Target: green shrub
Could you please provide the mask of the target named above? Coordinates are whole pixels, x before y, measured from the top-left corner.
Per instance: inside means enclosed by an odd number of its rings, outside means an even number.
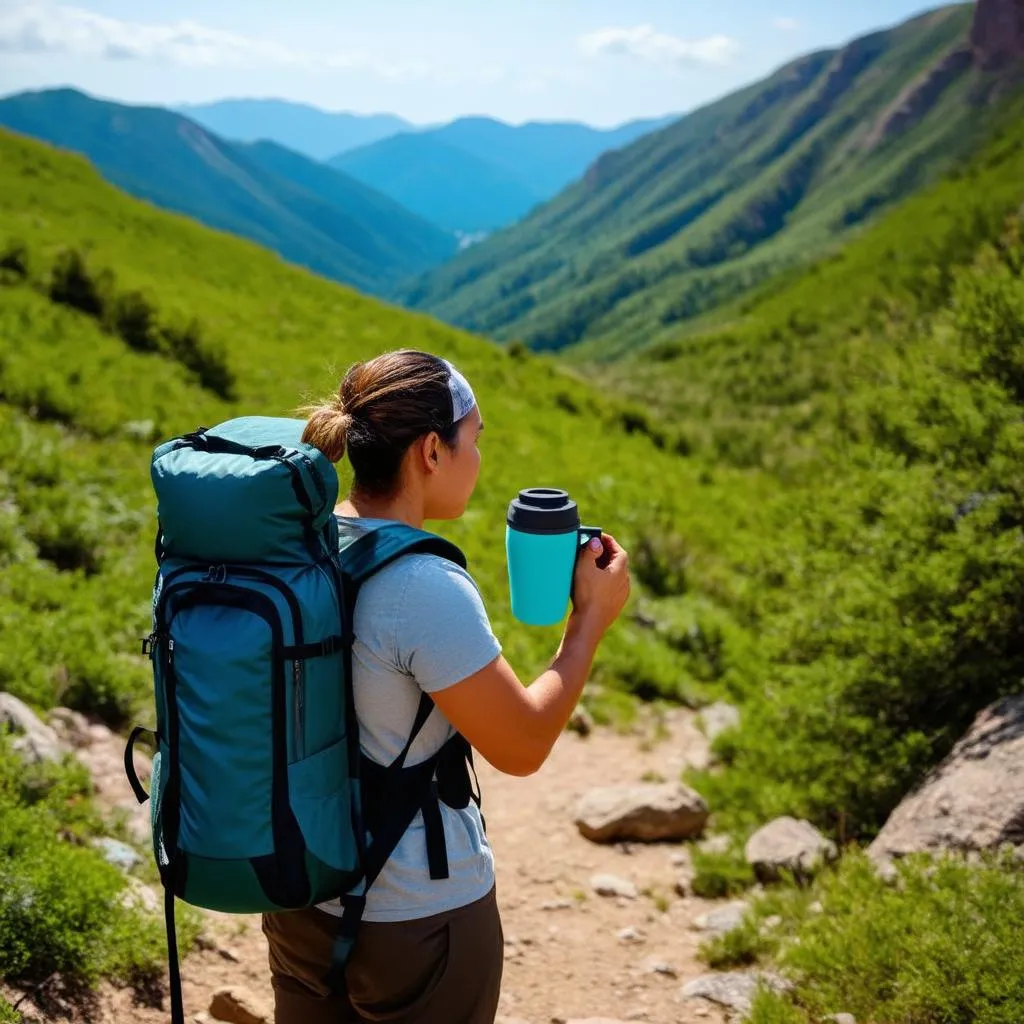
[[[0,997],[0,1024],[22,1024],[22,1019],[21,1014],[14,1009],[3,997]]]
[[[48,294],[54,302],[69,306],[98,319],[103,319],[113,288],[113,274],[105,269],[96,275],[89,269],[83,256],[77,249],[66,249],[59,255],[52,268]]]
[[[697,845],[692,851],[692,862],[695,874],[692,884],[693,894],[706,899],[719,899],[741,894],[754,885],[756,880],[752,869],[746,861],[741,844],[735,844],[728,850],[722,853],[703,850]]]
[[[110,304],[108,327],[132,348],[141,352],[158,352],[162,346],[157,324],[156,311],[151,302],[140,292],[132,291],[117,296]]]
[[[164,956],[161,921],[121,906],[126,883],[121,873],[84,842],[99,829],[85,798],[89,786],[83,768],[39,768],[26,772],[4,737],[0,735],[0,975],[15,983],[36,983],[57,972],[73,983],[92,985],[103,975],[132,983],[155,979]]]
[[[182,326],[163,328],[163,334],[168,351],[181,364],[196,375],[200,385],[222,399],[230,401],[235,397],[236,379],[229,362],[226,346],[205,339],[199,322],[194,318]]]
[[[10,239],[0,250],[0,283],[8,284],[20,282],[27,278],[30,270],[29,263],[29,254],[27,246],[23,241],[16,239]]]
[[[797,984],[791,1001],[772,996],[766,1003],[792,1003],[802,1011],[798,1017],[769,1016],[783,1011],[778,1006],[766,1006],[751,1018],[762,1023],[779,1020],[818,1021],[828,1013],[849,1012],[858,1020],[899,1021],[914,1024],[1015,1024],[1024,1019],[1024,952],[1019,941],[1024,923],[1024,878],[1012,855],[1002,861],[991,857],[975,868],[958,859],[946,858],[933,862],[920,858],[899,865],[895,884],[882,881],[864,855],[847,855],[838,871],[824,874],[815,888],[823,909],[816,915],[796,908],[793,917],[799,942],[783,943],[778,963]]]

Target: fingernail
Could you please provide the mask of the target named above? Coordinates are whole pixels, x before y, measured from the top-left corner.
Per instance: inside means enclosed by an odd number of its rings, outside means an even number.
[[[597,551],[602,548],[602,543],[600,539],[596,537],[591,539],[589,547],[590,546],[591,550]]]

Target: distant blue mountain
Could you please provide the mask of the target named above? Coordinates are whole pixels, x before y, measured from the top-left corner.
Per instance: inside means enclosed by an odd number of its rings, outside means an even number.
[[[229,143],[182,116],[162,108],[133,107],[97,100],[69,88],[20,94],[0,100],[0,125],[86,155],[107,179],[131,193],[219,228],[251,239],[310,269],[370,292],[388,292],[397,281],[442,262],[456,251],[455,236],[416,216],[390,198],[335,170],[274,144]]]
[[[307,105],[280,100],[233,99],[206,104],[178,106],[175,110],[226,139],[240,142],[272,141],[317,160],[325,160],[341,152],[370,144],[380,139],[413,129],[413,125],[401,118],[390,114],[368,115],[329,112]]]
[[[531,208],[551,198],[580,176],[605,151],[622,147],[669,124],[674,118],[631,122],[616,129],[597,129],[578,123],[529,123],[515,127],[487,117],[461,118],[444,126],[405,133],[333,156],[329,163],[389,196],[439,226],[469,234],[492,231],[521,219]]]

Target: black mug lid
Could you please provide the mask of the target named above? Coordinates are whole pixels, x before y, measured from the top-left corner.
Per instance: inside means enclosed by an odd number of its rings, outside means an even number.
[[[511,501],[508,507],[507,525],[518,532],[550,534],[571,532],[579,529],[580,521],[576,503],[570,499],[566,491],[554,488],[528,488],[520,491],[518,496]]]

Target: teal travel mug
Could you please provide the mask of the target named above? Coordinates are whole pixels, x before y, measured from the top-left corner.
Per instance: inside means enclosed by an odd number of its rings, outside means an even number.
[[[508,506],[506,532],[506,548],[512,613],[518,620],[528,625],[547,626],[560,622],[566,614],[577,555],[593,537],[601,537],[601,527],[581,526],[577,507],[566,491],[552,488],[530,488],[522,490]]]

